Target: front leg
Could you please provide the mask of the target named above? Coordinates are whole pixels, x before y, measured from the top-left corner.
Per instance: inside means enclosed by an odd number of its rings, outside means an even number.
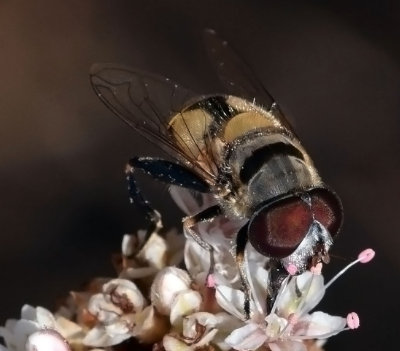
[[[143,195],[137,183],[134,172],[137,168],[155,179],[168,184],[182,187],[201,192],[210,192],[209,185],[202,179],[190,170],[178,164],[169,161],[156,158],[144,157],[136,157],[130,160],[126,168],[126,172],[128,184],[129,198],[131,203],[134,203],[145,212],[145,216],[149,220],[150,225],[147,231],[143,246],[152,233],[161,231],[162,225],[161,216],[158,211],[154,209],[150,203]]]
[[[198,234],[192,229],[198,223],[210,221],[221,215],[222,211],[219,205],[214,205],[193,216],[186,217],[183,221],[183,225],[185,233],[189,235],[193,240],[203,248],[209,252],[210,256],[210,267],[207,278],[207,284],[210,288],[213,285],[210,279],[212,275],[215,263],[214,260],[214,250],[212,246],[207,242]]]

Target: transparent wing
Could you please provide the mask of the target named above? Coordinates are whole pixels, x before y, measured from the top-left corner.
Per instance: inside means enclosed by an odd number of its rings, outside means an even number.
[[[204,38],[206,49],[211,61],[215,68],[221,81],[224,85],[228,93],[244,98],[250,101],[255,101],[256,103],[272,113],[281,120],[282,124],[293,132],[291,125],[282,113],[274,99],[258,79],[250,67],[228,43],[228,42],[220,38],[215,31],[211,29],[204,30]]]
[[[103,103],[123,121],[151,142],[165,151],[167,155],[181,162],[192,165],[199,174],[206,178],[214,177],[202,167],[195,158],[187,154],[174,140],[168,128],[168,124],[173,115],[178,114],[187,103],[197,95],[167,78],[154,75],[137,69],[111,64],[96,64],[91,67],[90,74],[91,83],[96,93]]]

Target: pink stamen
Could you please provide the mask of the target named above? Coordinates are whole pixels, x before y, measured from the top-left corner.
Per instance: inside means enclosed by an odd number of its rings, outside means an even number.
[[[360,326],[360,322],[358,314],[354,312],[352,312],[348,314],[346,320],[347,320],[347,324],[350,329],[356,329]]]
[[[374,258],[375,254],[374,250],[373,250],[369,248],[369,249],[364,250],[359,254],[357,259],[352,262],[345,267],[339,272],[325,285],[325,290],[342,275],[350,268],[358,263],[366,263],[370,261]]]
[[[369,248],[363,251],[358,255],[358,259],[360,263],[367,263],[371,261],[374,257],[375,255],[375,251],[372,249]]]
[[[316,275],[320,275],[322,270],[322,263],[317,263],[316,266],[311,267],[310,271],[312,271],[310,272]]]
[[[287,268],[286,267],[287,272],[291,275],[295,275],[298,269],[297,268],[294,264],[289,264]]]
[[[206,282],[206,286],[209,288],[215,288],[216,284],[216,282],[215,278],[213,274],[209,274],[207,277]]]

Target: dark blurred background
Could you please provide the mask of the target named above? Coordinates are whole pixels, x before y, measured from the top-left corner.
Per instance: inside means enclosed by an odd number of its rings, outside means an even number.
[[[126,64],[169,76],[200,93],[220,91],[217,79],[204,53],[201,37],[203,28],[214,28],[243,54],[288,115],[292,116],[297,131],[326,181],[341,195],[345,209],[345,226],[332,252],[343,259],[334,259],[328,270],[330,275],[365,247],[372,247],[378,252],[374,263],[353,269],[330,288],[321,308],[331,313],[344,315],[353,310],[360,313],[361,329],[334,337],[328,344],[327,350],[383,350],[395,347],[398,338],[400,239],[398,226],[400,165],[400,3],[396,1],[220,1],[63,1],[38,0],[34,1],[2,1],[0,5],[0,192],[1,210],[0,273],[1,289],[0,322],[19,315],[21,306],[25,303],[53,308],[55,300],[91,277],[114,275],[109,259],[110,253],[119,250],[121,234],[145,226],[140,214],[128,205],[123,170],[130,156],[154,154],[154,150],[110,113],[93,93],[88,80],[89,66],[95,62],[113,62]],[[171,209],[167,190],[154,189],[151,182],[144,180],[145,187],[153,193],[153,201],[163,214],[168,225],[179,224],[179,212]]]

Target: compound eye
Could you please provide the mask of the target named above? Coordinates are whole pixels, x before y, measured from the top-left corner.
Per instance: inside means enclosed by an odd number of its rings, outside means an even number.
[[[342,226],[343,218],[343,214],[342,205],[340,199],[331,191],[327,189],[321,188],[310,190],[312,211],[316,220],[320,222],[325,228],[327,228],[333,238],[337,234]]]
[[[288,256],[295,251],[295,250],[306,236],[313,221],[313,216],[309,205],[299,197],[293,197],[281,200],[272,205],[267,205],[256,212],[249,225],[248,234],[249,240],[255,249],[262,254],[269,257],[280,258]]]

